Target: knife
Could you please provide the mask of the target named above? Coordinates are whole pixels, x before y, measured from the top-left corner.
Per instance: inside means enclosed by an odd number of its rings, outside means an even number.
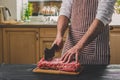
[[[44,53],[45,57],[44,55],[44,59],[48,61],[52,60],[55,55],[55,51],[59,48],[57,44],[54,44],[50,49],[46,48],[45,47]]]

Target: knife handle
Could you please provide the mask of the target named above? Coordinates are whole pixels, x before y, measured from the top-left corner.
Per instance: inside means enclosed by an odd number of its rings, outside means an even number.
[[[51,49],[56,51],[57,50],[59,49],[58,45],[56,44],[55,43]]]

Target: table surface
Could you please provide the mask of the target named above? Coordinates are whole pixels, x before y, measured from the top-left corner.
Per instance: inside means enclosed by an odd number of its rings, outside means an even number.
[[[100,65],[90,65],[84,66],[83,71],[82,70],[81,74],[74,76],[76,75],[72,76],[74,75],[60,75],[50,74],[34,73],[31,71],[37,66],[34,64],[0,64],[0,80],[120,80],[120,65],[109,65],[105,67],[106,66]]]

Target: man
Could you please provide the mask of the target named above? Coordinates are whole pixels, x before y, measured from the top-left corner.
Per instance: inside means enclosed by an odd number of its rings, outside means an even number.
[[[57,29],[57,33],[55,41],[54,40],[53,44],[57,44],[61,49],[63,42],[63,36],[67,28],[70,19],[71,23],[71,27],[70,25],[69,30],[67,38],[63,48],[62,54],[63,54],[61,58],[62,61],[67,63],[75,59],[77,63],[78,62],[80,62],[82,64],[109,64],[110,57],[109,40],[109,28],[108,24],[110,23],[112,15],[114,11],[114,3],[117,1],[115,0],[63,0],[62,3],[60,11],[60,15],[58,21]]]

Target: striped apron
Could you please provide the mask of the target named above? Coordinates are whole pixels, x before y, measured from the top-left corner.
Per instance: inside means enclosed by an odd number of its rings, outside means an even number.
[[[77,43],[82,37],[86,32],[91,24],[95,18],[97,10],[98,4],[98,0],[73,0],[72,10],[71,17],[71,26],[69,28],[69,33],[67,37],[66,41],[63,48],[62,54],[63,54]],[[110,55],[109,42],[109,28],[108,26],[104,26],[104,28],[100,34],[92,41],[86,46],[84,48],[82,51],[80,51],[79,59],[81,64],[109,64]]]

